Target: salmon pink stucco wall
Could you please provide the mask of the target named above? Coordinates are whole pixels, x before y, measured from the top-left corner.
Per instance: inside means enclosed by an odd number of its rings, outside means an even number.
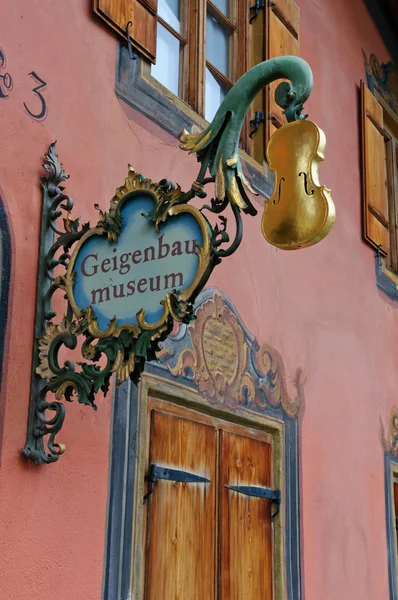
[[[314,91],[306,107],[310,117],[324,129],[327,139],[326,160],[320,171],[321,182],[332,188],[338,220],[328,237],[317,246],[293,253],[281,252],[266,244],[260,233],[260,218],[244,217],[245,239],[239,250],[216,269],[208,284],[222,289],[233,301],[250,331],[262,342],[271,343],[283,355],[290,384],[297,365],[304,369],[306,402],[301,424],[301,493],[303,589],[306,600],[387,600],[388,594],[384,497],[383,451],[379,442],[379,418],[385,419],[396,401],[398,319],[397,306],[376,289],[373,252],[361,239],[360,139],[358,111],[358,86],[364,72],[361,48],[385,61],[389,56],[362,0],[299,0],[301,19],[301,56],[311,64],[315,79]],[[25,441],[31,367],[41,195],[38,183],[44,152],[55,139],[65,170],[72,175],[66,189],[75,201],[75,214],[95,222],[94,202],[106,209],[116,187],[123,183],[128,163],[155,181],[165,177],[188,188],[197,175],[196,159],[180,151],[176,139],[122,105],[114,93],[117,49],[117,38],[91,14],[90,0],[3,0],[0,23],[0,44],[7,61],[1,72],[10,72],[14,82],[8,98],[0,100],[0,187],[12,234],[12,281],[5,362],[1,390],[4,413],[0,474],[0,598],[6,600],[100,600],[104,557],[111,400],[98,399],[98,413],[76,404],[67,406],[67,418],[59,439],[67,445],[67,453],[55,465],[36,467],[22,459],[20,451]],[[32,94],[32,70],[48,83],[44,93],[49,114],[40,122],[29,117],[23,105],[40,109],[39,99]]]

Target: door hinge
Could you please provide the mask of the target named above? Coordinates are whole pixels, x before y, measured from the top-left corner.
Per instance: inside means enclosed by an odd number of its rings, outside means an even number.
[[[149,473],[144,479],[149,482],[149,488],[143,499],[144,504],[149,496],[153,493],[155,482],[159,479],[185,483],[196,482],[209,483],[210,480],[202,476],[196,475],[196,474],[181,470],[159,466],[155,464],[150,464]]]
[[[250,12],[254,13],[253,14],[249,19],[249,23],[252,24],[257,17],[259,13],[260,9],[264,9],[265,7],[265,0],[256,0],[255,5],[250,7]]]
[[[254,134],[258,131],[259,125],[260,123],[265,121],[265,116],[264,112],[261,112],[257,111],[256,110],[254,119],[250,120],[250,124],[252,128],[249,134],[249,137],[252,138]]]
[[[271,500],[277,507],[275,513],[270,516],[273,521],[280,511],[281,499],[281,491],[265,487],[249,486],[233,486],[225,485],[226,488],[248,496],[266,499]]]

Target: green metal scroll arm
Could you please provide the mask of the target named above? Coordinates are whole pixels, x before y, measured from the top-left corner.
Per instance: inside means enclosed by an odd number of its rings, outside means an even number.
[[[257,214],[246,193],[245,188],[256,194],[245,177],[243,171],[239,155],[239,138],[246,115],[254,98],[265,86],[278,79],[289,79],[291,84],[286,81],[280,83],[275,92],[275,100],[283,109],[288,122],[306,118],[301,115],[304,103],[310,95],[313,84],[312,72],[309,66],[303,59],[293,56],[283,56],[260,63],[243,75],[228,93],[219,108],[211,124],[202,132],[196,135],[185,131],[180,135],[181,149],[196,153],[202,165],[198,178],[192,189],[196,191],[205,181],[207,167],[215,181],[216,201],[225,204],[230,201],[232,205],[252,215]]]

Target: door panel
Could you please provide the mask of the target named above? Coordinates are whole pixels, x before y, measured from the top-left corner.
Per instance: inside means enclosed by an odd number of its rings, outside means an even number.
[[[153,492],[148,501],[146,591],[145,600],[215,600],[216,573],[215,564],[216,530],[216,432],[214,427],[156,410],[151,410],[149,463],[186,471],[208,478],[210,483],[185,483],[163,480],[156,481]]]
[[[271,487],[271,448],[270,444],[240,435],[220,430],[220,519],[221,523],[220,540],[221,556],[219,562],[220,566],[221,600],[273,600],[272,579],[272,545],[271,504],[270,500],[248,496],[224,487],[230,485],[241,485],[265,487]]]

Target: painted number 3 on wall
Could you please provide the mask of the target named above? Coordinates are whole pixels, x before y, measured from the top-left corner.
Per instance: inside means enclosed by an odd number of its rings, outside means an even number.
[[[30,100],[27,102],[23,102],[24,109],[33,119],[40,120],[46,116],[47,112],[47,106],[46,101],[41,91],[43,91],[48,84],[34,71],[30,71],[29,76],[39,85],[35,85],[31,90],[38,100]],[[0,100],[7,98],[12,90],[13,80],[9,72],[5,72],[6,61],[4,52],[0,49]]]

